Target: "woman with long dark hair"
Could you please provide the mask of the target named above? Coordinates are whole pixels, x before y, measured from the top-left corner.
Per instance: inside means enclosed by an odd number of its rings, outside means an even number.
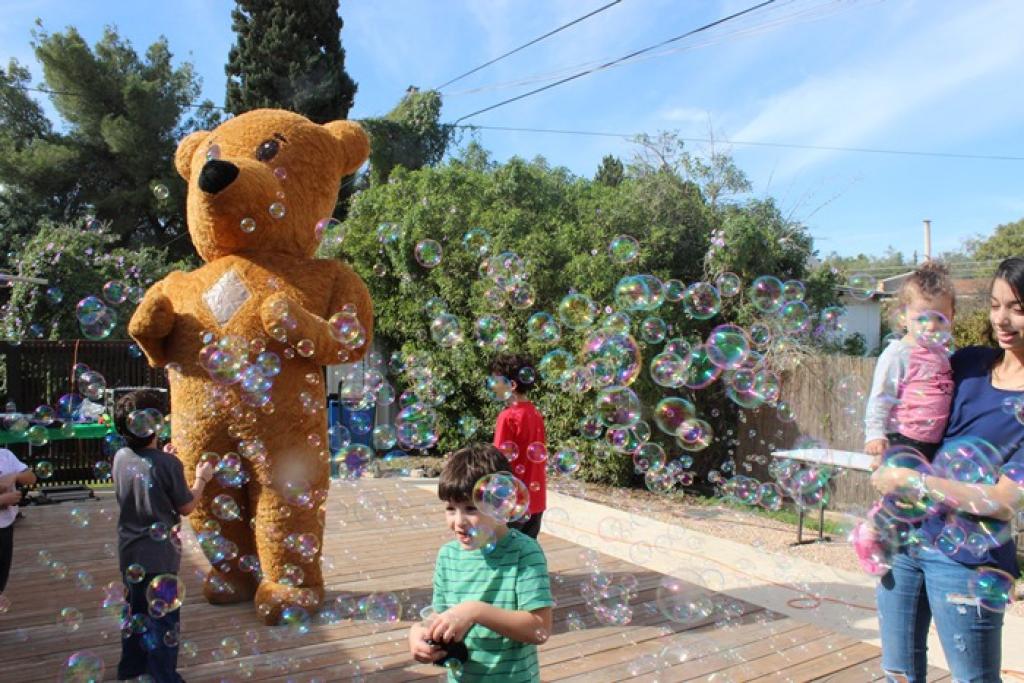
[[[1000,682],[1002,612],[1012,595],[1014,578],[1019,575],[1015,545],[1010,533],[1011,521],[1024,502],[1024,339],[1024,258],[1009,258],[999,265],[990,289],[990,320],[995,347],[967,347],[956,352],[951,359],[955,385],[949,420],[943,440],[931,463],[891,455],[872,477],[873,486],[890,501],[892,527],[889,531],[901,547],[876,589],[883,652],[882,665],[890,681],[924,682],[927,665],[926,643],[930,623],[933,618],[954,681]]]

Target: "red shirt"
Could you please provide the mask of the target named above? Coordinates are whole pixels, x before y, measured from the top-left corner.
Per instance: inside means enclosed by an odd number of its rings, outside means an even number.
[[[543,417],[530,401],[519,401],[502,410],[497,419],[494,436],[494,445],[499,448],[503,442],[513,441],[518,446],[518,456],[510,462],[513,473],[526,484],[530,492],[530,501],[528,511],[531,515],[546,510],[546,459],[542,462],[534,462],[527,458],[527,450],[530,444],[537,442],[547,445]]]

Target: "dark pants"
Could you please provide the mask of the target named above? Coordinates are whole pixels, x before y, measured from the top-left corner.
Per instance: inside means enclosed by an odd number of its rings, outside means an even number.
[[[13,523],[10,526],[0,529],[0,594],[5,590],[9,576],[13,554]]]
[[[901,445],[908,446],[915,449],[921,453],[929,463],[932,461],[937,450],[939,444],[935,443],[926,443],[905,436],[899,433],[890,433],[886,435],[890,447],[897,445]]]
[[[543,511],[530,516],[526,521],[509,522],[509,528],[513,528],[530,537],[536,539],[539,533]]]
[[[156,619],[149,615],[145,589],[157,574],[147,574],[140,583],[127,583],[129,609],[126,619],[125,630],[122,635],[122,654],[118,667],[117,676],[119,680],[131,679],[147,673],[155,683],[177,683],[182,680],[176,672],[179,634],[180,608]],[[130,633],[127,629],[133,615],[143,615],[146,628],[143,633]]]

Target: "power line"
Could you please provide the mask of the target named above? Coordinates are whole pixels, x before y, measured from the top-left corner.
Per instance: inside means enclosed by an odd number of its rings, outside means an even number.
[[[578,23],[583,21],[620,3],[623,0],[614,0],[605,5],[594,10],[589,13],[560,26],[530,41],[454,78],[435,88],[439,91],[449,85],[526,48]]]
[[[1024,161],[1024,156],[1004,155],[991,155],[878,148],[850,147],[771,142],[715,138],[678,137],[684,142],[719,143],[738,145],[811,150],[879,154],[982,160],[1013,161]],[[622,133],[565,129],[549,129],[522,127],[463,124],[452,124],[459,128],[513,132],[524,132],[619,138],[630,140],[637,137],[638,133]]]
[[[570,76],[511,98],[499,102],[456,119],[455,124],[477,115],[525,98],[606,68],[677,41],[724,23],[774,3],[777,0],[767,0],[746,9],[658,43],[632,52],[624,56],[598,66],[582,71]]]

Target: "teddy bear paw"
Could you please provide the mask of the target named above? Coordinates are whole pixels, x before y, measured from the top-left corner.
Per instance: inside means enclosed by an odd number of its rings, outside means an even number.
[[[256,592],[255,601],[258,613],[266,625],[275,625],[280,622],[282,613],[289,606],[299,607],[312,614],[317,609],[322,601],[324,593],[323,587],[300,587],[287,585],[268,580],[263,580]]]
[[[237,572],[225,573],[212,568],[204,580],[203,589],[204,596],[210,604],[233,604],[251,601],[256,593],[256,581],[254,577]]]

